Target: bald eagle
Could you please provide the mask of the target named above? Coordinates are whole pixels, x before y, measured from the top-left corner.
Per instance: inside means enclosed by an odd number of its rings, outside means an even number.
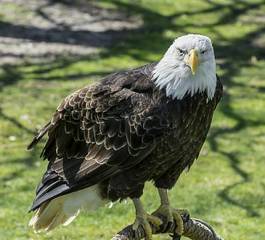
[[[210,39],[205,36],[194,34],[189,34],[176,39],[159,62],[152,63],[132,70],[118,72],[108,75],[98,83],[83,88],[66,97],[60,104],[50,120],[38,133],[28,147],[30,150],[47,133],[48,139],[41,155],[48,160],[47,169],[36,190],[36,197],[31,208],[35,213],[29,224],[36,231],[49,231],[61,224],[67,225],[78,215],[81,209],[87,209],[91,210],[110,202],[131,198],[134,204],[136,212],[136,219],[133,225],[135,232],[141,226],[145,231],[146,239],[152,239],[151,224],[158,226],[162,223],[158,216],[163,216],[169,224],[176,220],[177,224],[176,232],[181,235],[183,231],[183,224],[180,217],[180,211],[171,207],[167,193],[175,184],[185,168],[189,168],[198,156],[205,140],[211,123],[214,111],[222,95],[222,85],[216,74],[216,66],[213,47]],[[161,200],[161,206],[152,214],[148,214],[144,209],[140,200],[146,181],[152,181],[157,189]]]

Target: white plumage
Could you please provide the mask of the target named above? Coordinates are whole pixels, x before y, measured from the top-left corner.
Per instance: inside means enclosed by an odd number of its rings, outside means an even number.
[[[100,197],[98,185],[95,185],[88,188],[75,192],[61,196],[46,203],[42,205],[31,219],[29,223],[29,226],[33,227],[34,231],[38,232],[42,230],[49,231],[53,229],[57,226],[61,224],[65,226],[71,223],[79,213],[81,209],[88,210],[94,210],[103,205],[107,202]]]
[[[215,93],[216,85],[216,66],[214,53],[211,41],[208,37],[196,34],[190,34],[177,38],[169,48],[163,57],[157,65],[153,73],[153,79],[156,85],[161,89],[166,88],[167,96],[171,96],[172,98],[181,99],[188,93],[192,96],[198,92],[202,92],[206,90],[209,99],[212,99]],[[196,49],[200,63],[195,75],[194,76],[186,62],[188,55],[180,54],[179,49],[188,53],[192,49]],[[201,50],[205,51],[202,54]]]

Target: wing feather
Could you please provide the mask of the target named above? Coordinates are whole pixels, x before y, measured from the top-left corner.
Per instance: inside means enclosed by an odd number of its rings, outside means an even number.
[[[33,205],[32,210],[36,209],[42,202],[68,192],[88,187],[114,175],[139,163],[154,149],[156,137],[160,136],[168,125],[165,118],[161,120],[156,113],[161,110],[160,106],[155,103],[152,98],[153,85],[151,85],[147,75],[143,75],[143,70],[135,70],[131,75],[126,72],[112,75],[108,78],[103,79],[102,83],[95,85],[86,87],[73,93],[62,101],[49,124],[43,129],[48,133],[49,137],[42,154],[49,162],[48,168],[37,191],[37,196]],[[143,84],[138,83],[143,80]],[[112,81],[110,85],[110,78]],[[62,187],[60,191],[60,184]]]

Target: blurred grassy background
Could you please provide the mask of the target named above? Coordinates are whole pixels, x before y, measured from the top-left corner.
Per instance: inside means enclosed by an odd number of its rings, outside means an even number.
[[[41,146],[29,153],[25,149],[36,129],[47,122],[61,99],[76,89],[98,80],[105,75],[111,72],[134,67],[159,59],[175,37],[188,33],[197,33],[204,34],[212,38],[218,63],[218,73],[224,81],[225,95],[215,115],[210,133],[199,158],[188,174],[184,173],[177,185],[171,193],[171,197],[175,206],[189,209],[192,216],[203,219],[211,224],[224,239],[234,240],[243,239],[254,240],[265,239],[265,173],[264,169],[265,147],[265,9],[264,0],[235,1],[231,0],[186,0],[90,1],[40,1],[43,5],[34,8],[23,5],[23,1],[9,1],[1,0],[0,21],[0,40],[6,44],[0,44],[0,57],[12,57],[12,62],[0,62],[0,230],[0,239],[110,239],[119,229],[134,221],[134,211],[131,203],[115,204],[112,209],[105,208],[93,213],[82,213],[68,228],[60,228],[49,234],[35,235],[26,225],[31,216],[27,211],[31,204],[35,188],[45,169],[47,163],[39,159]],[[76,29],[68,25],[66,20],[72,17],[69,13],[69,9],[81,14],[77,19],[79,28],[84,24],[92,24],[88,16],[95,16],[98,22],[108,25],[108,21],[132,21],[133,28],[114,28],[110,30],[92,30]],[[45,54],[27,55],[27,48],[23,53],[19,52],[21,46],[19,42],[13,52],[9,47],[10,41],[25,40],[27,44],[33,44],[47,42],[54,47]],[[151,211],[158,206],[157,194],[151,184],[147,184],[144,199],[145,207]],[[80,54],[64,54],[64,51],[51,57],[53,49],[57,50],[57,44],[81,46]],[[58,4],[62,12],[56,13],[54,19],[49,19],[50,14],[40,7],[42,6],[57,10]],[[38,27],[42,22],[42,18],[51,21],[55,19],[57,25],[51,29],[47,26]],[[29,21],[32,16],[38,16],[38,20],[33,27]],[[160,235],[153,239],[168,239],[168,236]],[[85,53],[92,45],[93,51]]]

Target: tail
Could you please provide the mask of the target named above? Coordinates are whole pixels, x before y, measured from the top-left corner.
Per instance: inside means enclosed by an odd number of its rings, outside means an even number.
[[[64,226],[69,224],[76,218],[79,213],[81,209],[90,210],[94,210],[106,203],[106,201],[101,197],[98,185],[95,185],[88,188],[61,196],[49,201],[42,204],[36,211],[35,215],[30,219],[29,226],[33,228],[35,232],[45,231],[49,231],[62,224]]]
[[[46,124],[37,134],[33,139],[31,143],[27,146],[27,150],[29,150],[33,148],[40,140],[54,125],[50,122]]]

